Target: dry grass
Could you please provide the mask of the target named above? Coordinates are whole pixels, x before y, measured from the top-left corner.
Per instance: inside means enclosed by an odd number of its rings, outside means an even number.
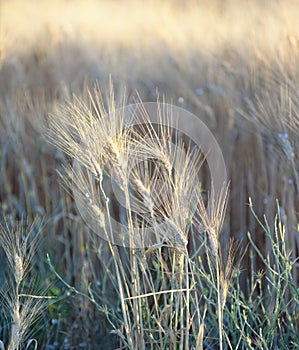
[[[28,348],[32,343],[35,350],[37,347],[37,342],[34,338],[27,340],[29,330],[31,325],[43,308],[43,301],[49,297],[36,295],[34,289],[34,276],[28,276],[33,258],[36,254],[39,230],[37,220],[26,229],[23,221],[18,224],[14,223],[13,226],[6,221],[5,224],[0,226],[0,239],[1,245],[6,255],[11,271],[6,275],[7,279],[5,284],[1,287],[1,296],[3,300],[2,306],[6,305],[5,315],[9,318],[10,328],[9,343],[8,341],[7,350],[17,350],[27,343]]]
[[[109,75],[114,79],[114,98],[122,105],[124,96],[133,103],[137,90],[142,101],[156,101],[157,95],[198,115],[213,132],[223,152],[230,181],[230,189],[222,231],[210,232],[210,242],[215,252],[228,245],[231,237],[241,242],[242,252],[249,242],[255,246],[241,260],[242,271],[237,286],[232,278],[232,294],[224,289],[228,301],[217,309],[225,314],[223,344],[231,343],[241,348],[288,346],[266,337],[272,323],[264,324],[259,315],[273,314],[280,323],[285,319],[295,325],[295,315],[276,311],[293,304],[296,287],[284,289],[284,284],[298,283],[298,267],[299,238],[298,234],[299,184],[298,176],[299,99],[297,88],[299,80],[299,30],[297,1],[194,1],[111,1],[27,1],[13,0],[0,2],[0,192],[1,214],[17,219],[26,216],[31,223],[37,217],[46,216],[49,223],[43,233],[44,239],[40,249],[41,256],[48,252],[54,265],[67,284],[89,296],[89,302],[81,294],[67,295],[62,284],[54,285],[52,292],[65,300],[48,310],[44,327],[50,330],[42,336],[42,346],[51,348],[83,347],[108,349],[118,346],[113,336],[106,336],[113,327],[124,343],[145,348],[144,340],[156,328],[160,344],[175,344],[175,339],[186,349],[190,328],[190,342],[198,349],[203,341],[207,348],[214,348],[219,340],[213,338],[218,327],[210,317],[216,309],[217,283],[232,277],[222,266],[227,264],[225,256],[216,258],[216,274],[207,275],[209,265],[214,272],[212,255],[205,258],[200,241],[193,230],[183,233],[181,241],[184,253],[163,246],[143,251],[138,255],[111,246],[91,235],[78,212],[72,198],[59,184],[60,178],[56,170],[64,177],[73,172],[68,168],[74,156],[101,178],[102,167],[98,159],[92,159],[90,155],[98,153],[96,147],[86,153],[79,147],[82,136],[87,141],[85,125],[91,126],[94,114],[99,117],[106,108],[115,109],[109,85]],[[106,167],[119,166],[119,178],[125,180],[125,169],[119,161],[127,160],[131,135],[121,135],[120,139],[113,139],[102,158],[110,157]],[[141,167],[134,174],[135,185],[151,212],[154,203],[149,180],[144,178]],[[171,153],[165,155],[165,148],[149,143],[139,148],[171,163]],[[277,280],[271,268],[278,269],[277,255],[293,262],[292,267]],[[56,134],[51,141],[61,146],[66,155],[45,141],[50,122],[49,115],[62,117],[51,122]],[[41,276],[41,290],[49,283],[49,272],[42,259],[35,264]],[[261,269],[267,270],[266,278],[280,288],[281,294],[254,279]],[[120,129],[118,122],[101,126],[101,136],[106,139]],[[192,181],[185,185],[183,176],[176,184],[180,196],[192,194]],[[91,86],[98,80],[105,99],[91,103],[90,94],[96,98]],[[77,187],[86,193],[89,179],[85,173],[76,178]],[[266,306],[258,296],[261,291],[271,294],[277,304]],[[142,334],[135,323],[137,319],[152,326]],[[193,277],[203,294],[200,300],[195,299]],[[237,300],[247,318],[241,318],[230,305],[237,305]],[[78,127],[69,135],[68,115]],[[207,188],[205,181],[206,168],[203,164],[201,189]],[[265,214],[269,222],[263,227],[256,221]],[[256,218],[250,213],[249,196],[253,200]],[[182,269],[176,280],[168,276],[177,269]],[[110,210],[115,217],[123,214],[117,207]],[[145,308],[153,311],[152,319],[142,313]],[[206,215],[207,220],[217,218],[217,211]],[[216,207],[221,212],[226,201],[220,200]],[[256,318],[247,313],[247,307],[255,310]],[[203,306],[209,299],[212,304],[206,312]],[[255,309],[250,306],[250,298],[257,300]],[[285,252],[277,250],[283,239]],[[131,285],[137,274],[141,283]],[[231,326],[242,340],[235,340]],[[201,310],[192,318],[198,302]],[[167,334],[163,334],[164,324],[169,326]],[[207,276],[202,283],[197,274]],[[172,197],[171,207],[179,203]],[[128,266],[134,266],[133,272],[128,271]],[[281,226],[277,225],[277,210]],[[168,208],[159,214],[166,215]],[[100,321],[94,326],[95,317]],[[248,277],[251,284],[248,292]],[[153,297],[138,297],[149,294]]]

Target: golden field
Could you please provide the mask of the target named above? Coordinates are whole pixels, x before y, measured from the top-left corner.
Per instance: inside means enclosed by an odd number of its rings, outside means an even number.
[[[238,288],[233,284],[224,310],[223,329],[223,348],[255,349],[296,348],[299,339],[278,326],[291,323],[295,330],[298,322],[299,184],[299,1],[273,1],[188,1],[86,0],[63,1],[1,0],[0,5],[0,190],[1,216],[12,223],[26,219],[30,225],[40,218],[44,220],[38,248],[32,261],[32,268],[20,286],[54,298],[47,301],[39,312],[40,320],[33,327],[28,320],[29,335],[23,345],[16,345],[10,340],[13,312],[3,311],[0,326],[0,337],[7,349],[25,348],[29,339],[37,339],[37,349],[113,349],[120,348],[143,349],[187,349],[186,340],[169,319],[145,326],[149,320],[140,310],[150,314],[151,302],[144,305],[127,304],[128,314],[124,305],[126,301],[118,292],[120,280],[113,280],[113,256],[106,242],[92,234],[78,213],[71,194],[65,190],[57,171],[63,172],[72,159],[49,142],[49,129],[53,115],[59,125],[60,106],[71,100],[75,107],[74,95],[89,104],[88,91],[97,81],[105,98],[109,95],[109,80],[113,81],[116,101],[121,100],[121,87],[125,85],[128,104],[138,95],[143,102],[157,101],[157,96],[196,115],[208,126],[220,145],[226,164],[230,188],[222,236],[223,248],[232,236],[241,245],[237,253],[241,258]],[[209,319],[214,312],[213,304],[196,327],[190,326],[190,349],[218,349],[217,323]],[[164,327],[173,331],[163,333],[155,344],[150,335],[144,343],[134,325],[135,313],[144,319],[144,334],[152,334]],[[192,245],[185,247],[190,259],[200,264],[196,256],[198,241],[191,233]],[[255,319],[252,315],[243,316],[261,292]],[[2,282],[6,281],[9,269],[2,252],[1,261],[4,267],[0,277]],[[233,318],[231,309],[235,301],[240,307],[240,315]],[[285,265],[279,265],[280,253],[274,250],[283,247]],[[236,299],[235,290],[244,292],[244,305]],[[263,315],[273,316],[277,323],[261,321]],[[206,299],[202,296],[198,302],[204,315]],[[164,314],[169,301],[158,299]],[[262,287],[257,287],[256,277],[266,279]],[[291,266],[286,280],[282,266]],[[92,300],[88,286],[96,293],[96,303]],[[282,301],[274,305],[266,304],[271,298]],[[201,332],[203,336],[192,343],[193,335]],[[137,266],[130,256],[126,267]],[[151,290],[152,296],[164,289],[160,284],[157,290]],[[2,290],[3,299],[7,298],[9,287]],[[14,292],[15,300],[8,305],[16,305],[19,293]],[[107,322],[104,305],[112,316]],[[182,321],[174,307],[172,315]],[[187,305],[186,298],[174,305]],[[234,338],[232,328],[241,333]],[[46,253],[50,258],[52,265],[47,264]],[[271,342],[266,334],[274,334]],[[174,288],[171,281],[165,287]],[[184,277],[189,281],[186,270]],[[264,222],[264,214],[269,227]],[[115,325],[113,333],[111,323]]]

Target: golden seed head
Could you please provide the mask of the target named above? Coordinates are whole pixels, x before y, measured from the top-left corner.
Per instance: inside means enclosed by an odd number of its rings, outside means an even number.
[[[18,283],[22,280],[24,273],[23,262],[20,256],[16,253],[14,255],[14,262],[15,272],[14,270],[16,282]]]

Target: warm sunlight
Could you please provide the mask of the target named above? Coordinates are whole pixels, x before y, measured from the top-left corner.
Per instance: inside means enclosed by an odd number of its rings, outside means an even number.
[[[295,0],[84,0],[1,0],[0,6],[0,350],[63,349],[199,350],[204,349],[294,349],[299,347],[299,264],[299,20],[299,2]]]

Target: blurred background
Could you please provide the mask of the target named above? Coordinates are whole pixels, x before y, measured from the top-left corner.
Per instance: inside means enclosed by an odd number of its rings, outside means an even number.
[[[83,99],[87,98],[87,90],[96,80],[100,83],[103,93],[109,92],[108,86],[111,75],[116,91],[122,84],[126,86],[129,101],[138,92],[143,101],[157,101],[157,92],[169,101],[190,111],[203,120],[215,136],[223,152],[231,185],[231,190],[225,226],[225,235],[236,237],[245,248],[247,244],[247,231],[251,232],[255,243],[267,253],[269,242],[248,210],[248,197],[252,198],[254,208],[259,216],[266,215],[272,228],[277,207],[287,228],[287,246],[293,259],[298,256],[299,246],[298,218],[299,202],[299,167],[298,163],[299,139],[299,20],[299,4],[297,0],[241,1],[198,1],[77,0],[71,1],[1,0],[0,8],[0,215],[17,220],[26,216],[30,222],[37,216],[45,217],[46,221],[36,270],[41,277],[40,286],[53,285],[53,294],[63,294],[63,289],[52,282],[45,260],[45,253],[49,252],[54,265],[59,266],[59,272],[69,283],[84,288],[94,272],[90,268],[90,258],[99,276],[104,263],[95,258],[89,248],[93,239],[78,214],[70,195],[60,186],[57,171],[70,161],[46,141],[49,114],[55,114],[57,106],[75,94]],[[80,297],[55,304],[48,312],[46,323],[52,319],[44,342],[52,345],[64,341],[86,344],[93,339],[105,339],[108,327],[104,317],[100,326],[93,326],[95,309]],[[247,253],[242,262],[244,285],[250,260]],[[251,262],[257,271],[263,264],[256,256]],[[291,272],[298,278],[298,267]],[[82,340],[82,328],[87,336]]]

